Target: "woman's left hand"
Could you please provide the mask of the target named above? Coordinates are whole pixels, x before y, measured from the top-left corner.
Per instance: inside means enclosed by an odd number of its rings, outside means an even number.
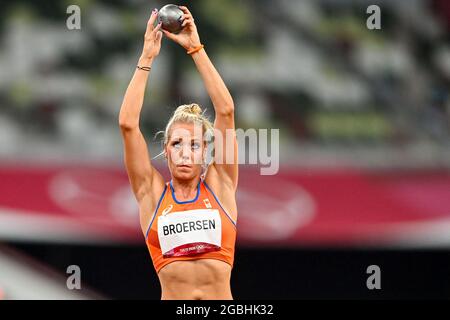
[[[175,34],[163,29],[161,29],[164,34],[170,39],[181,45],[184,49],[189,50],[197,47],[201,45],[200,39],[198,33],[197,28],[194,22],[194,18],[188,8],[184,6],[178,6],[184,12],[183,17],[183,21],[182,25],[183,29],[177,34]]]

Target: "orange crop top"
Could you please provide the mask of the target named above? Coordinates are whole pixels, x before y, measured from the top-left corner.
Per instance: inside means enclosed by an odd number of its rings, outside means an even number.
[[[197,187],[197,194],[194,199],[187,201],[177,201],[171,181],[167,183],[158,203],[146,234],[146,243],[152,259],[154,267],[157,273],[166,265],[177,260],[216,259],[226,262],[233,267],[236,235],[236,223],[224,209],[215,195],[202,178]]]

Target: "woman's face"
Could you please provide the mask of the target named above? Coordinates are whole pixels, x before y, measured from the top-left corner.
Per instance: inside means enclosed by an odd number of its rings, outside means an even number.
[[[169,138],[165,148],[169,169],[173,178],[181,180],[191,180],[200,175],[202,171],[202,165],[204,157],[204,152],[205,150],[201,124],[191,123],[174,123],[171,127],[169,133]]]

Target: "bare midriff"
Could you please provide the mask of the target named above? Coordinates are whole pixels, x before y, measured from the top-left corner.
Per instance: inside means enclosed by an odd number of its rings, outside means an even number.
[[[159,271],[158,275],[161,285],[162,293],[161,300],[229,300],[233,299],[231,292],[230,283],[231,273],[232,267],[227,263],[223,261],[212,259],[199,259],[193,260],[175,261],[168,264]]]

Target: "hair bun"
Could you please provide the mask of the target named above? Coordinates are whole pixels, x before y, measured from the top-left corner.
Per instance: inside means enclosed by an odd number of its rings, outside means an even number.
[[[170,129],[174,123],[180,122],[183,123],[201,123],[202,125],[203,132],[211,136],[215,135],[214,134],[214,129],[213,125],[205,115],[202,109],[197,103],[187,104],[178,106],[173,115],[170,119],[168,123],[164,132],[164,144],[167,144],[170,136]]]
[[[200,106],[197,104],[191,104],[189,110],[189,112],[196,115],[200,115],[202,114],[202,110]]]
[[[188,104],[180,106],[176,111],[175,113],[186,113],[191,114],[196,116],[200,116],[202,114],[202,110],[200,106],[198,104],[194,103],[190,104]]]

